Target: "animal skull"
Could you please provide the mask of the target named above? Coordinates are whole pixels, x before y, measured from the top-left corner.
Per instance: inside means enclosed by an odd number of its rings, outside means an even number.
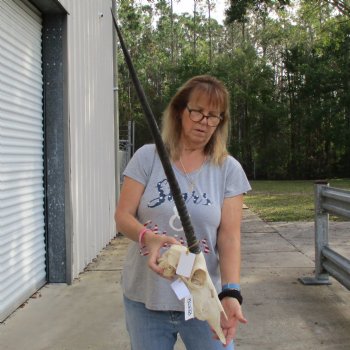
[[[226,342],[220,323],[221,311],[227,317],[219,299],[218,298],[216,290],[209,275],[203,253],[196,254],[195,260],[191,274],[189,278],[183,276],[179,276],[190,290],[193,300],[195,317],[201,320],[206,320],[215,331],[222,343],[225,344]],[[165,252],[159,260],[159,265],[163,270],[163,276],[169,278],[174,277],[175,276],[181,253],[188,252],[186,247],[179,245],[172,245],[169,250]]]

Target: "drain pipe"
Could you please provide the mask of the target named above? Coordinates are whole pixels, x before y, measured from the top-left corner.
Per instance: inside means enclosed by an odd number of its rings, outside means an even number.
[[[115,162],[115,203],[117,203],[119,199],[120,191],[120,174],[119,139],[119,107],[118,84],[118,69],[117,46],[117,41],[118,39],[115,30],[113,30],[113,72],[114,106],[114,150],[115,158],[114,156]],[[117,7],[116,0],[112,0],[112,10],[113,14],[117,17]]]

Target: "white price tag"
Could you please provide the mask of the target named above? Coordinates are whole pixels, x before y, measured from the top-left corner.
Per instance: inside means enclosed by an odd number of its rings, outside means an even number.
[[[191,295],[187,296],[186,296],[184,303],[185,303],[185,321],[190,320],[188,319],[194,318],[194,314],[193,299]]]
[[[171,283],[171,287],[175,293],[179,300],[181,300],[190,295],[190,292],[186,285],[181,279],[177,279],[177,280]]]
[[[179,261],[176,272],[177,275],[183,276],[189,278],[191,274],[193,267],[196,255],[192,253],[186,252],[182,252],[180,256]]]

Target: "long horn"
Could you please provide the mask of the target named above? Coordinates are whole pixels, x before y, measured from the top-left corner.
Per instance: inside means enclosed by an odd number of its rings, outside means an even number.
[[[200,253],[199,243],[196,238],[184,200],[173,170],[170,161],[169,156],[162,139],[154,116],[137,75],[132,62],[131,58],[127,49],[122,35],[113,12],[112,10],[112,16],[114,24],[124,56],[126,62],[135,88],[145,116],[148,122],[149,127],[153,136],[158,153],[160,159],[172,193],[174,200],[182,225],[190,252],[197,254]]]

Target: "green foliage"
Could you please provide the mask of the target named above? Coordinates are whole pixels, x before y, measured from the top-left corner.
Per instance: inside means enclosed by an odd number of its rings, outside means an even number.
[[[260,0],[231,1],[229,9],[234,15],[229,15],[224,26],[207,17],[214,1],[195,0],[192,14],[179,15],[171,12],[171,0],[151,0],[142,6],[134,1],[118,0],[119,21],[136,69],[159,125],[162,112],[177,88],[189,78],[195,75],[209,73],[224,81],[231,95],[230,152],[240,160],[250,179],[311,179],[329,177],[342,177],[350,175],[350,22],[343,2],[320,0],[298,1],[299,6],[292,11],[289,5],[295,5],[297,1]],[[133,119],[136,123],[136,148],[152,140],[122,56],[119,56],[119,91],[121,124]]]
[[[266,12],[268,7],[275,7],[278,9],[284,9],[284,7],[290,4],[290,0],[231,0],[229,8],[226,11],[226,15],[227,17],[226,22],[229,23],[238,22],[242,23],[248,21],[247,15],[248,9],[252,9],[258,12]]]

